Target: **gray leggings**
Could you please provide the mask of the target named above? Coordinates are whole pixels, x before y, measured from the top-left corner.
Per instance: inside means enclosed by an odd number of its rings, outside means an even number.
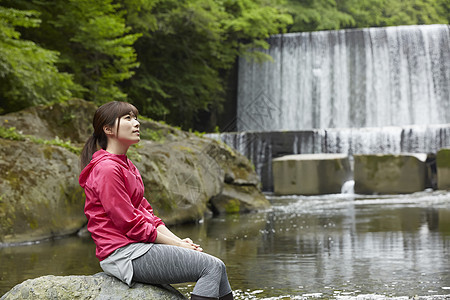
[[[175,246],[160,244],[154,244],[147,253],[137,258],[132,261],[134,273],[133,280],[137,282],[153,284],[171,284],[187,282],[197,282],[193,290],[193,294],[206,297],[223,297],[231,292],[231,288],[227,276],[225,264],[219,259],[206,253]]]

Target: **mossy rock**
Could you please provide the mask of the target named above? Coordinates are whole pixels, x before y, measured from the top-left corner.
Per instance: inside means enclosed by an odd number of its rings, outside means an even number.
[[[225,184],[221,193],[211,199],[210,204],[211,210],[216,214],[224,214],[247,213],[269,209],[271,206],[269,202],[259,190],[256,186],[240,186]]]
[[[0,197],[0,243],[11,243],[36,240],[75,232],[87,222],[83,212],[84,204],[83,191],[78,183],[79,165],[77,156],[64,148],[48,145],[41,145],[26,141],[13,141],[0,139]]]

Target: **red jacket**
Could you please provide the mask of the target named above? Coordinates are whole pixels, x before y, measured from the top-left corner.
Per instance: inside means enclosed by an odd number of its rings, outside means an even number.
[[[96,256],[100,261],[104,259],[117,249],[131,243],[140,242],[149,243],[154,242],[157,236],[157,227],[164,224],[161,219],[154,215],[152,207],[144,197],[144,186],[139,171],[125,155],[115,155],[103,150],[95,152],[91,161],[82,171],[79,178],[79,183],[85,189],[86,199],[84,212],[88,220],[87,227],[96,245]]]

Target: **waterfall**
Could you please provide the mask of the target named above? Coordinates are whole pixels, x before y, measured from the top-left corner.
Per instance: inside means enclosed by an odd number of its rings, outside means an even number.
[[[237,133],[223,133],[212,137],[223,141],[250,159],[261,179],[264,190],[272,191],[272,158],[288,154],[323,153],[368,154],[378,153],[395,154],[403,152],[422,153],[435,153],[441,148],[450,146],[450,25],[415,25],[405,26],[276,35],[269,39],[270,47],[266,52],[274,59],[270,62],[260,63],[240,58],[238,76]]]
[[[317,128],[349,128],[441,124],[450,123],[450,40],[449,25],[415,25],[393,27],[286,34],[273,36],[269,39],[270,49],[265,52],[273,57],[273,62],[258,63],[241,58],[239,62],[238,89],[237,127],[239,131],[305,130]]]

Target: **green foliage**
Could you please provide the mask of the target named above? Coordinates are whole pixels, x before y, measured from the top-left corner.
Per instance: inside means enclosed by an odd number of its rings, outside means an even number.
[[[0,138],[2,138],[12,140],[25,140],[25,137],[19,133],[17,132],[15,127],[5,128],[7,127],[0,126]]]
[[[35,11],[24,11],[0,6],[0,97],[2,100],[0,103],[0,113],[4,113],[34,105],[67,100],[71,95],[71,91],[76,90],[76,86],[72,80],[72,76],[66,73],[60,73],[55,65],[58,58],[58,52],[45,49],[30,40],[21,39],[21,35],[15,28],[19,26],[27,28],[38,27],[40,23],[39,13]]]
[[[119,4],[114,4],[112,0],[85,0],[81,1],[75,0],[33,0],[32,3],[41,10],[46,12],[43,16],[43,22],[47,31],[51,33],[38,35],[39,40],[49,48],[58,50],[64,54],[60,63],[63,69],[75,75],[76,82],[82,85],[84,89],[80,96],[100,104],[113,100],[124,100],[126,96],[119,87],[118,83],[134,75],[133,69],[139,66],[133,46],[140,34],[129,34],[130,28],[125,24],[124,13]]]
[[[446,1],[424,0],[393,0],[347,0],[341,2],[340,9],[345,12],[351,15],[355,21],[355,27],[371,27],[388,26],[407,25],[424,24],[447,23],[449,16],[447,6],[447,15],[443,6]]]
[[[288,0],[287,6],[289,11],[294,16],[294,23],[290,30],[291,32],[302,31],[329,30],[333,30],[345,28],[356,28],[407,25],[423,24],[448,23],[450,16],[450,5],[448,0]]]
[[[81,148],[74,145],[68,140],[66,142],[58,137],[52,140],[48,140],[39,138],[29,135],[25,135],[18,132],[15,127],[11,127],[7,128],[0,125],[0,138],[12,140],[23,141],[28,140],[35,143],[45,145],[50,145],[62,147],[78,155],[81,153]]]
[[[153,141],[158,142],[163,142],[166,138],[165,134],[161,131],[163,130],[154,130],[147,128],[145,130],[141,130],[140,135],[142,139],[144,139]]]
[[[336,30],[346,26],[354,26],[355,22],[351,15],[345,12],[339,11],[335,0],[289,0],[287,5],[289,12],[293,15],[294,23],[289,30],[291,32],[324,30]]]

